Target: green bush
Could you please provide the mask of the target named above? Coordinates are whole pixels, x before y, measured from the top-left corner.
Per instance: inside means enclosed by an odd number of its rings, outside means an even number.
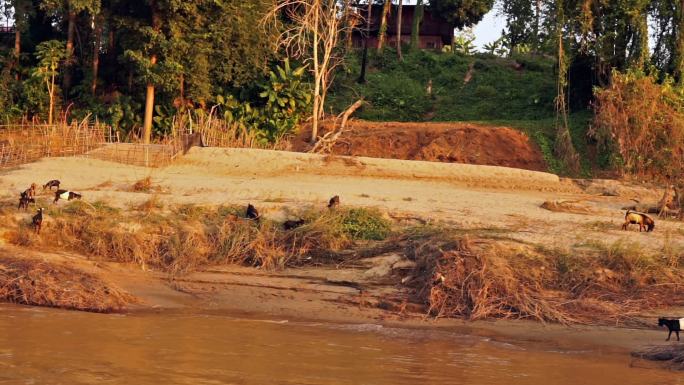
[[[388,237],[391,232],[391,225],[389,221],[384,218],[381,213],[377,210],[361,208],[353,208],[344,213],[342,219],[342,228],[352,239],[361,240],[383,240]]]

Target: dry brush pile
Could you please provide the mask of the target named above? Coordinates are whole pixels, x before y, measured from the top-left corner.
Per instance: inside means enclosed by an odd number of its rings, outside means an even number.
[[[128,304],[134,302],[134,298],[120,289],[95,276],[77,269],[36,259],[1,256],[0,261],[0,300],[11,303],[44,306],[95,312],[114,312],[124,310]]]
[[[642,324],[637,316],[651,309],[684,303],[679,293],[684,289],[684,273],[681,255],[665,257],[646,251],[635,244],[616,243],[611,245],[597,244],[587,245],[581,250],[568,251],[544,250],[532,246],[505,240],[456,238],[442,234],[411,240],[407,255],[417,262],[413,284],[414,299],[425,304],[430,314],[437,317],[459,317],[473,320],[494,318],[517,319],[531,319],[545,322],[595,324]]]

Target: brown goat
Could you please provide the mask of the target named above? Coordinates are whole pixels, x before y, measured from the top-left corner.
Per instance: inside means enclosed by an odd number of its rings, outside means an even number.
[[[622,226],[622,230],[626,230],[630,224],[638,224],[640,232],[646,229],[647,233],[653,231],[655,224],[654,220],[649,216],[643,213],[628,210],[625,216],[625,221]]]
[[[338,195],[336,195],[330,199],[327,207],[330,209],[334,209],[338,207],[340,204],[340,199]]]

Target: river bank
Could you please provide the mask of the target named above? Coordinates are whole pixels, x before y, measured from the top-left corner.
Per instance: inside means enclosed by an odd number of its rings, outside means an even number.
[[[654,296],[652,306],[639,311],[631,299],[628,317],[617,317],[612,328],[610,318],[604,318],[600,326],[562,326],[557,324],[507,320],[464,321],[443,313],[438,320],[422,305],[408,299],[416,289],[411,283],[418,259],[397,258],[391,250],[326,264],[306,262],[307,253],[297,254],[305,264],[273,269],[224,264],[183,264],[160,265],[164,255],[146,261],[147,254],[127,251],[133,233],[142,246],[148,234],[158,243],[174,228],[192,237],[193,242],[175,242],[211,256],[203,236],[209,236],[223,205],[256,205],[265,219],[276,224],[313,210],[324,210],[329,196],[340,195],[343,207],[377,210],[398,227],[447,228],[480,256],[487,247],[504,247],[506,258],[492,261],[511,263],[528,262],[516,267],[517,284],[524,288],[558,269],[557,262],[588,263],[577,277],[592,283],[593,295],[600,296],[605,289],[623,293],[634,279],[644,279],[640,287],[649,288],[649,279],[670,280],[680,273],[684,236],[678,222],[658,221],[655,233],[621,232],[623,213],[620,208],[635,201],[656,201],[662,192],[650,186],[607,181],[568,181],[549,174],[496,167],[357,158],[329,157],[268,151],[195,149],[170,167],[153,170],[93,160],[60,157],[25,165],[0,175],[0,189],[4,189],[2,253],[62,263],[99,277],[138,299],[126,308],[132,314],[170,314],[243,315],[247,317],[453,330],[502,341],[525,341],[545,349],[598,349],[621,354],[664,339],[664,333],[654,326],[658,314],[679,312]],[[49,192],[39,192],[38,203],[49,208],[42,236],[25,235],[31,213],[16,212],[14,199],[24,185],[59,178],[65,188],[84,194],[83,203],[50,203]],[[134,257],[118,260],[107,253],[112,242],[98,235],[115,236],[121,255]],[[567,210],[550,210],[542,207],[546,201],[575,203]],[[610,311],[619,315],[619,295]],[[177,215],[171,227],[164,216]],[[447,254],[468,260],[466,254]],[[172,274],[167,267],[181,267]],[[89,233],[79,233],[87,224]],[[544,295],[557,295],[545,289]]]

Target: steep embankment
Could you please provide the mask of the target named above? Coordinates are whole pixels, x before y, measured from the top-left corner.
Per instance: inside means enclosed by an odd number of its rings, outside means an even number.
[[[347,125],[347,130],[333,147],[333,153],[337,155],[359,156],[381,158],[499,166],[546,172],[548,168],[539,147],[530,140],[528,136],[521,132],[508,127],[488,126],[466,123],[415,123],[352,121]],[[301,151],[306,150],[309,145],[305,141],[310,131],[305,130],[295,142],[295,149]],[[323,127],[323,133],[331,129],[331,123],[327,122]]]

